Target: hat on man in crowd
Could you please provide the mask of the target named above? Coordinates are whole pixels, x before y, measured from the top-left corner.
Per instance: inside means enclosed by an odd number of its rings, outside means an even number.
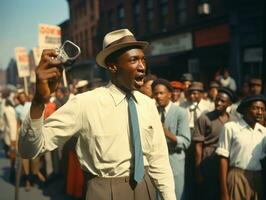
[[[184,90],[185,87],[184,84],[178,81],[171,81],[170,83],[173,88],[176,89]]]
[[[197,81],[193,82],[192,83],[188,89],[188,91],[198,91],[203,92],[204,90],[204,86],[202,82],[195,82]]]
[[[242,102],[241,100],[239,107],[238,105],[237,112],[239,112],[240,114],[244,114],[245,110],[252,102],[257,101],[262,101],[266,107],[266,98],[262,95],[251,95],[253,96],[248,96],[242,99]]]
[[[219,88],[220,86],[220,84],[215,81],[211,81],[209,87],[210,88]]]
[[[138,46],[144,49],[148,46],[149,43],[145,41],[137,41],[132,33],[127,29],[118,29],[120,30],[113,31],[105,35],[103,42],[103,47],[101,51],[97,54],[96,59],[97,64],[101,66],[102,67],[106,68],[106,58],[113,53],[121,49],[132,46]]]
[[[160,85],[164,85],[171,93],[173,90],[173,88],[168,80],[160,78],[159,78],[155,80],[154,80],[151,86],[153,91],[155,87],[160,84]]]
[[[187,81],[191,81],[191,83],[194,79],[193,80],[193,75],[189,73],[186,73],[182,74],[182,75],[180,79],[182,82]]]
[[[236,96],[234,92],[230,89],[226,87],[220,87],[218,88],[218,92],[219,92],[227,94],[231,101],[231,102],[235,102],[236,98]]]

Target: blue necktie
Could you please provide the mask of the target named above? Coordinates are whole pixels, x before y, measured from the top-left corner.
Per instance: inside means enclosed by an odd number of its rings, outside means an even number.
[[[134,153],[134,180],[138,183],[142,180],[144,175],[144,171],[143,154],[141,146],[140,135],[138,120],[137,112],[134,100],[132,94],[127,94],[128,106],[129,120],[131,137],[132,137]]]

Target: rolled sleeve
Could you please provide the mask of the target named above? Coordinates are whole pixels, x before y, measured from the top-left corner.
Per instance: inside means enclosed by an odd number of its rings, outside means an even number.
[[[208,120],[205,114],[202,114],[196,122],[195,131],[195,133],[193,135],[192,140],[196,142],[204,142],[205,140],[206,131],[206,127],[210,127],[211,125],[207,123]]]
[[[30,118],[30,113],[28,113],[20,129],[20,131],[18,145],[19,154],[20,154],[22,158],[24,158],[28,159],[37,157],[39,153],[41,153],[43,145],[42,131],[43,120],[43,116],[39,119],[34,119],[34,120]]]
[[[230,150],[231,136],[230,129],[227,125],[226,123],[221,131],[221,133],[219,137],[218,146],[216,150],[216,154],[218,154],[220,156],[227,157],[228,159]]]
[[[218,147],[216,150],[216,154],[217,154],[224,157],[228,158],[229,156],[229,151],[225,149]]]

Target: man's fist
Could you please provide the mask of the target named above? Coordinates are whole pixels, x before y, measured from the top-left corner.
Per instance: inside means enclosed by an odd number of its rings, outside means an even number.
[[[58,55],[55,49],[47,49],[43,50],[40,62],[38,66],[35,71],[36,73],[36,89],[35,100],[37,97],[39,102],[40,101],[44,103],[48,101],[50,97],[51,94],[55,91],[59,84],[61,80],[62,74],[62,70],[63,70],[61,61],[56,59],[57,55]]]

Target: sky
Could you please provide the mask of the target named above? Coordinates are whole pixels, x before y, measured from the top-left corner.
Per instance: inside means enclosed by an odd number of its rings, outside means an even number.
[[[69,18],[69,10],[67,0],[0,0],[0,69],[6,69],[10,59],[15,57],[14,52],[14,47],[25,47],[29,52],[33,47],[37,47],[38,43],[38,27],[39,23],[55,25],[61,24],[64,21]]]

